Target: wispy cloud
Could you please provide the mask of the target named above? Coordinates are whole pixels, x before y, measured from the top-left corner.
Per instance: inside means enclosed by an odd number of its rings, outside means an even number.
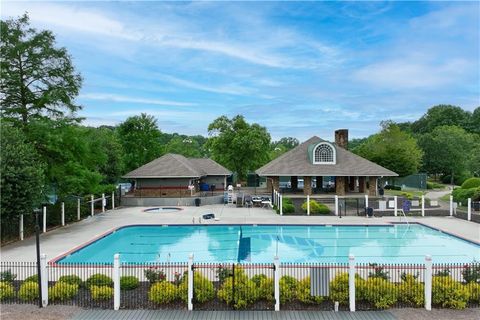
[[[193,106],[197,105],[196,103],[175,101],[167,100],[155,99],[143,98],[113,94],[99,93],[86,93],[79,96],[80,99],[93,100],[102,100],[115,102],[128,103],[148,104],[152,105],[167,106],[176,106],[180,107]]]

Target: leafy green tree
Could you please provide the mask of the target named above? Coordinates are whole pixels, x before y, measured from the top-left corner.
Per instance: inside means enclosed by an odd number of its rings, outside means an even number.
[[[367,140],[367,138],[353,138],[355,139],[351,139],[348,143],[348,149],[353,152],[355,153],[355,150]]]
[[[422,150],[418,147],[417,142],[411,135],[403,131],[395,124],[391,122],[382,122],[382,129],[380,133],[371,136],[362,144],[354,150],[357,154],[395,172],[401,176],[406,176],[417,172],[421,164],[422,154]]]
[[[284,137],[279,140],[271,143],[270,159],[272,160],[294,148],[299,145],[299,141],[297,138],[291,137]]]
[[[177,136],[170,140],[165,147],[165,153],[172,153],[184,155],[186,157],[202,157],[201,148],[196,140],[186,137]]]
[[[7,124],[3,124],[1,131],[1,183],[0,214],[1,212],[0,220],[3,226],[18,218],[19,214],[31,214],[34,208],[38,207],[43,199],[44,177],[44,165],[32,144],[27,141],[22,131]]]
[[[44,30],[38,31],[30,26],[28,17],[26,14],[17,19],[1,21],[1,38],[0,51],[2,58],[0,64],[0,101],[2,108],[3,117],[21,124],[25,127],[32,119],[46,117],[60,118],[70,115],[81,108],[73,102],[80,90],[82,79],[80,75],[76,73],[70,57],[65,48],[56,48],[55,38],[52,32]]]
[[[431,132],[437,127],[442,126],[458,126],[468,130],[471,115],[470,113],[457,106],[447,105],[438,105],[429,109],[426,114],[412,124],[412,131],[415,133],[419,133],[421,134]]]
[[[210,149],[213,159],[217,161],[225,167],[235,171],[238,175],[240,179],[245,179],[248,172],[256,169],[269,161],[270,139],[270,135],[266,128],[254,123],[250,124],[246,122],[243,116],[238,115],[230,119],[224,115],[216,119],[209,125],[208,129],[210,137],[206,145]]]
[[[468,131],[472,133],[480,134],[480,107],[477,107],[473,112],[471,117],[470,120]]]
[[[423,163],[424,170],[431,174],[438,174],[451,175],[451,183],[453,184],[455,175],[461,174],[468,169],[469,161],[471,161],[473,145],[472,137],[463,129],[457,126],[442,126],[435,128],[431,133],[423,134],[418,141],[424,152]]]
[[[149,162],[162,155],[163,151],[160,141],[161,133],[157,125],[157,121],[153,116],[143,113],[139,116],[130,117],[118,126],[117,130],[124,152],[124,159],[125,169],[127,172],[135,169]]]

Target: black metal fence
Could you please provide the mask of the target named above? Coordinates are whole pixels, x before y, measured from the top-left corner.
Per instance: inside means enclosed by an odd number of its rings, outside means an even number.
[[[275,310],[275,280],[279,283],[280,309],[285,310],[331,310],[335,308],[349,310],[349,268],[347,264],[312,264],[282,263],[276,271],[274,264],[194,263],[192,267],[193,277],[193,307],[197,310]],[[188,263],[143,263],[139,264],[122,264],[119,269],[120,279],[120,309],[188,309]],[[355,297],[357,310],[373,310],[393,308],[423,308],[425,304],[425,287],[426,267],[421,264],[392,265],[388,264],[357,264],[355,268]],[[47,269],[48,279],[48,304],[72,305],[88,308],[114,309],[113,264],[78,264],[74,265],[49,265]],[[464,264],[435,264],[432,269],[432,307],[460,309],[480,306],[480,262]],[[0,304],[38,304],[38,285],[36,263],[28,262],[4,262],[0,263]],[[275,279],[276,273],[280,279]]]

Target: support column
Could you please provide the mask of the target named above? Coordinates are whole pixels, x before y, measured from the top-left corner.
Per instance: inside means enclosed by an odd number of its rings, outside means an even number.
[[[426,255],[425,260],[424,289],[424,293],[425,309],[427,310],[431,310],[432,290],[432,258],[430,255]]]
[[[120,306],[120,296],[121,292],[120,287],[120,256],[118,253],[114,255],[113,273],[114,291],[114,310],[119,310]]]
[[[472,199],[470,198],[468,198],[467,205],[467,220],[470,221],[471,221],[472,212],[472,208],[471,203],[472,205]]]
[[[23,214],[20,214],[19,230],[19,234],[21,242],[23,239],[24,241],[24,218]]]
[[[423,194],[421,197],[421,216],[424,217],[425,215],[425,197]]]
[[[63,201],[61,204],[61,222],[62,226],[65,226],[65,205]]]
[[[310,195],[307,195],[307,214],[309,217],[310,213]]]
[[[449,207],[450,211],[450,216],[453,216],[453,197],[454,196],[450,195],[450,209]]]
[[[364,176],[360,176],[359,178],[358,176],[359,182],[359,193],[365,193],[366,187],[366,180]]]
[[[81,204],[80,200],[81,201],[79,197],[77,200],[77,220],[80,221],[81,217]]]
[[[46,254],[41,254],[40,263],[40,277],[41,281],[42,301],[42,306],[45,307],[48,305],[48,281],[47,262],[47,258]]]
[[[280,311],[280,268],[279,257],[275,255],[274,260],[274,293],[275,307],[275,311]]]
[[[292,190],[297,190],[298,188],[298,176],[291,176],[291,186]]]
[[[91,195],[91,215],[93,218],[94,214],[94,195]]]
[[[336,178],[335,176],[335,182],[336,194],[341,196],[345,195],[345,177],[341,176],[337,176]]]
[[[47,223],[46,219],[47,221],[46,210],[46,206],[43,206],[43,233],[46,233],[47,227]]]
[[[115,209],[115,191],[112,192],[112,196],[111,200],[112,198],[111,206],[112,210]]]
[[[311,186],[312,182],[312,178],[309,176],[304,176],[303,179],[304,179],[304,183],[303,194],[306,195],[311,195],[312,193],[312,188]]]
[[[377,194],[377,177],[371,177],[373,176],[369,177],[369,186],[368,195],[371,196],[376,196]]]
[[[188,281],[187,292],[187,301],[188,299],[187,306],[188,304],[187,309],[190,311],[194,310],[193,309],[193,298],[194,284],[193,277],[194,279],[193,262],[193,258],[194,256],[192,252],[189,256],[188,263],[188,271],[187,269],[188,274],[187,281]]]
[[[102,194],[102,212],[105,212],[106,202],[105,194],[103,192]]]
[[[266,178],[267,182],[267,190],[271,191],[273,186],[274,191],[275,190],[279,190],[279,177],[277,176],[270,176]]]
[[[350,312],[354,312],[356,308],[355,305],[355,276],[355,258],[353,254],[349,254],[349,275],[348,279],[349,287],[349,302]]]

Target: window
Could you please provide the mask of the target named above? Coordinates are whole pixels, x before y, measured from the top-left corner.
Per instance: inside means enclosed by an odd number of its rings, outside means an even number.
[[[336,162],[335,156],[336,156],[334,147],[328,143],[319,143],[314,149],[313,155],[314,157],[314,164],[335,164]]]

